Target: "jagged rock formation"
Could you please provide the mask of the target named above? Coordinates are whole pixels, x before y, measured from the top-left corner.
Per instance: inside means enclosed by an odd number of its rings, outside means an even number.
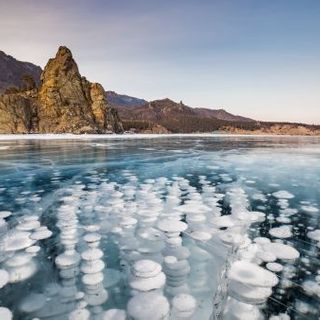
[[[107,104],[103,87],[99,84],[90,82],[85,78],[80,75],[77,65],[73,58],[70,50],[65,47],[60,47],[55,57],[49,61],[41,75],[41,83],[39,89],[34,89],[5,94],[0,97],[0,133],[27,133],[31,132],[44,133],[90,133],[123,132],[122,124],[118,116],[117,111]]]

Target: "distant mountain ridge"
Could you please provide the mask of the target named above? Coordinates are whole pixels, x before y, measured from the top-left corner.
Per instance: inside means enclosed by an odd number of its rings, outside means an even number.
[[[170,108],[178,108],[180,113],[182,110],[186,112],[186,115],[190,114],[196,115],[203,118],[213,118],[221,120],[230,121],[242,121],[246,122],[255,120],[245,117],[237,115],[232,114],[223,109],[196,108],[187,106],[183,104],[182,105],[187,108],[181,108],[174,102],[171,99],[167,98],[151,101],[149,102],[143,99],[129,96],[117,93],[113,91],[106,91],[107,100],[111,105],[120,110],[127,118],[130,114],[135,115],[142,112],[143,108],[144,110],[145,120],[152,118],[152,114],[148,115],[148,109],[151,113],[151,110],[146,107],[151,103],[158,105],[158,101],[169,101],[173,102]],[[130,110],[126,110],[126,107],[130,107]]]
[[[272,122],[263,122],[232,114],[223,109],[195,108],[185,105],[182,101],[178,103],[167,98],[148,102],[144,99],[129,96],[111,91],[105,91],[100,84],[90,82],[80,75],[77,65],[73,58],[70,50],[65,47],[60,47],[55,58],[50,59],[44,70],[32,63],[19,61],[0,50],[0,133],[66,133],[105,133],[129,131],[151,133],[178,133],[211,132],[215,131],[248,134],[265,134],[320,135],[320,125],[309,125],[298,123]]]
[[[4,92],[7,88],[12,87],[21,87],[22,83],[22,77],[25,75],[31,75],[34,79],[37,85],[41,84],[40,83],[40,77],[42,70],[40,67],[28,62],[24,62],[20,61],[9,55],[0,50],[0,93]]]
[[[255,120],[245,117],[237,115],[234,115],[230,113],[223,109],[219,109],[199,108],[195,108],[197,114],[202,117],[209,118],[214,118],[227,121],[233,121],[242,122],[240,121],[246,122],[250,122],[255,121]]]
[[[108,103],[112,106],[130,107],[134,107],[143,105],[143,104],[147,103],[147,101],[143,99],[130,96],[122,94],[119,94],[113,91],[106,91],[106,96]]]
[[[185,105],[181,100],[180,104],[170,99],[166,98],[165,99],[155,100],[139,106],[134,107],[114,106],[118,111],[119,115],[124,122],[124,126],[130,129],[130,125],[134,127],[138,125],[143,127],[145,122],[148,129],[154,125],[156,125],[166,129],[171,132],[180,133],[205,132],[219,130],[223,125],[239,122],[256,122],[253,120],[239,116],[235,116],[223,110],[214,110],[202,108],[193,108]]]

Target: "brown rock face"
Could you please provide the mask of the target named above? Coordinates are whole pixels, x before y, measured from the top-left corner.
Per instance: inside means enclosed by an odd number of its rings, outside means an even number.
[[[32,131],[32,120],[35,106],[33,100],[27,98],[22,95],[16,94],[7,94],[9,95],[4,95],[2,99],[0,99],[0,133],[27,133]]]
[[[39,90],[36,92],[35,97],[28,96],[26,92],[0,96],[0,106],[1,110],[6,110],[0,116],[0,132],[7,133],[25,132],[52,133],[91,133],[122,132],[123,130],[121,122],[115,110],[108,106],[104,94],[104,88],[99,84],[90,82],[80,75],[77,65],[73,58],[70,50],[65,47],[60,47],[55,57],[49,60],[41,76],[41,82]]]

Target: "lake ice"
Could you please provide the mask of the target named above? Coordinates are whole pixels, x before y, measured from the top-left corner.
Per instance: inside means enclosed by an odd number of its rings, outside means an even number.
[[[315,137],[278,137],[197,135],[177,136],[67,136],[42,136],[0,137],[0,319],[59,319],[81,320],[132,319],[136,320],[185,319],[234,319],[255,320],[319,319],[320,315],[320,139]]]

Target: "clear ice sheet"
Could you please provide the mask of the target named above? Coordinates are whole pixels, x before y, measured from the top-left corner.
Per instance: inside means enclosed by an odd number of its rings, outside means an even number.
[[[147,319],[204,319],[318,319],[320,299],[319,239],[320,219],[320,138],[298,137],[186,136],[146,138],[141,137],[96,139],[90,136],[79,139],[25,139],[0,141],[0,319],[54,319]]]

